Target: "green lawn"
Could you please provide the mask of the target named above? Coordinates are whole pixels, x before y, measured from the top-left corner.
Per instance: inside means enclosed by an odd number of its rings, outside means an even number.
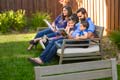
[[[40,46],[39,45],[37,49],[33,49],[32,51],[28,51],[26,50],[28,46],[28,41],[33,38],[33,36],[36,34],[12,34],[10,35],[0,35],[0,80],[34,80],[35,75],[34,74],[34,65],[30,63],[27,59],[29,57],[35,57],[39,55],[41,51],[42,51]],[[49,65],[58,64],[58,60],[54,59],[53,60],[51,63],[47,64],[44,65]],[[120,66],[118,66],[118,71],[120,75]],[[103,79],[106,80],[108,79]]]

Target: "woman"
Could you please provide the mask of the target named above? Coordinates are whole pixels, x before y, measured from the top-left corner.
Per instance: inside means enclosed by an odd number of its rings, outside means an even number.
[[[53,58],[57,51],[57,46],[56,48],[55,42],[60,40],[60,42],[62,38],[63,40],[63,37],[60,38],[51,40],[50,42],[49,40],[49,43],[46,48],[39,57],[35,58],[29,58],[29,60],[37,64],[42,64],[48,62]],[[76,29],[75,26],[75,25],[78,21],[78,19],[77,15],[72,15],[68,20],[66,30],[65,28],[66,32],[70,35],[67,36],[75,36],[74,30]]]
[[[64,6],[62,9],[62,14],[59,15],[52,24],[53,27],[57,26],[59,28],[65,28],[67,24],[68,17],[70,17],[72,13],[72,11],[71,7],[67,6]],[[29,51],[34,45],[37,45],[37,43],[36,39],[44,36],[45,35],[47,35],[48,38],[53,37],[59,35],[58,31],[55,29],[53,30],[49,28],[46,29],[38,32],[35,37],[32,41],[32,44],[30,40],[30,46],[28,48]]]

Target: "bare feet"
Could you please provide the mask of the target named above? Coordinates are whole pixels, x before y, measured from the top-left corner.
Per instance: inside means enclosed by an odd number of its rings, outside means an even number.
[[[29,58],[29,60],[33,63],[38,65],[43,64],[43,62],[40,58],[36,57],[38,58]]]

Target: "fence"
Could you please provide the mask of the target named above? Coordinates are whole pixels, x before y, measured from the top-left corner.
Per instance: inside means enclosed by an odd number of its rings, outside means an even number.
[[[105,32],[113,31],[118,30],[120,30],[120,7],[119,9],[120,5],[119,6],[120,1],[118,0],[83,0],[83,4],[82,6],[86,8],[88,12],[88,14],[92,19],[95,24],[98,25],[104,26],[106,31]]]
[[[120,1],[118,0],[71,0],[71,6],[72,6],[74,11],[76,11],[78,7],[82,7],[81,6],[87,9],[89,17],[91,17],[93,21],[96,25],[104,26],[106,31],[109,32],[109,31],[120,30],[120,4],[119,6]],[[55,17],[61,13],[62,4],[61,6],[58,2],[58,0],[0,0],[0,11],[8,10],[12,9],[14,10],[21,9],[25,9],[27,15],[31,15],[31,13],[33,13],[37,11],[44,11],[52,14],[52,18],[54,19]],[[82,6],[81,4],[82,1]]]
[[[16,11],[16,10],[21,9],[25,9],[26,10],[26,14],[28,15],[32,15],[30,14],[33,13],[37,11],[41,11],[51,13],[53,19],[58,15],[60,14],[62,9],[62,5],[59,4],[58,0],[0,0],[0,11],[3,11],[12,9]],[[77,3],[73,0],[71,0],[71,6],[74,6],[74,10],[77,9]]]

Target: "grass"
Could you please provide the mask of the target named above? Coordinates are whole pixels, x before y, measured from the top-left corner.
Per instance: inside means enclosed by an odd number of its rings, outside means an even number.
[[[26,50],[28,46],[28,41],[33,38],[33,36],[36,34],[14,34],[12,35],[0,35],[0,80],[34,80],[34,68],[33,70],[34,65],[30,63],[27,59],[29,57],[35,57],[39,55],[42,50],[41,50],[39,46],[37,50],[33,49],[32,51],[28,51]],[[53,63],[53,61],[49,64],[54,64],[58,62],[54,61]],[[49,65],[48,63],[47,65]]]
[[[35,57],[39,55],[40,55],[41,51],[42,51],[40,46],[38,46],[37,50],[33,49],[32,51],[27,51],[26,49],[28,46],[28,41],[33,38],[33,36],[36,34],[11,34],[9,35],[0,35],[0,80],[33,80],[35,79],[34,70],[34,65],[30,63],[27,59],[29,57]],[[58,64],[58,60],[56,60],[56,58],[48,64],[44,64],[47,65],[49,65]],[[118,70],[120,76],[120,65],[118,65]],[[104,80],[109,80],[107,79],[101,79]]]

